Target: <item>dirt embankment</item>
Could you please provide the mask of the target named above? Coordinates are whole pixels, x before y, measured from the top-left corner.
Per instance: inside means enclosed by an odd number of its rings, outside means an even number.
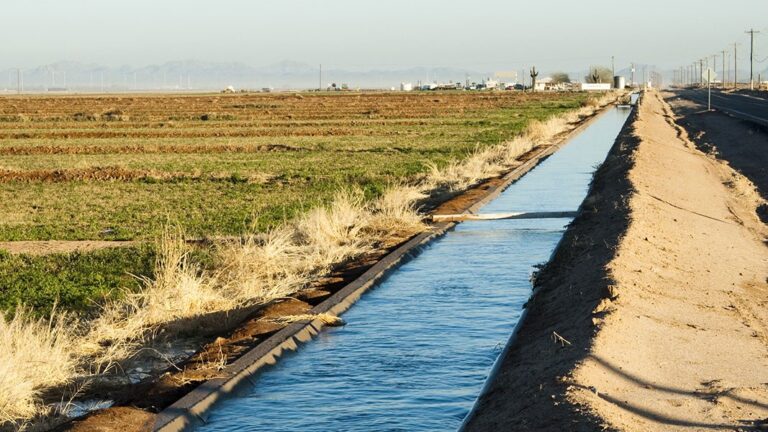
[[[647,94],[632,124],[624,132],[597,175],[580,217],[572,224],[554,258],[539,276],[526,319],[466,429],[470,431],[516,430],[746,430],[768,425],[768,249],[762,242],[768,232],[754,211],[762,202],[752,183],[723,163],[698,151],[674,121],[670,110],[657,93]]]

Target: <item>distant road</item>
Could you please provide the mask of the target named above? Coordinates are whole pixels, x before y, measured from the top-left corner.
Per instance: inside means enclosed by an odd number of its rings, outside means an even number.
[[[746,120],[768,127],[768,100],[754,96],[724,93],[719,90],[712,90],[712,107],[718,110],[739,118]],[[707,102],[707,89],[697,89],[695,90],[680,90],[676,92],[680,96],[702,104],[706,106]]]

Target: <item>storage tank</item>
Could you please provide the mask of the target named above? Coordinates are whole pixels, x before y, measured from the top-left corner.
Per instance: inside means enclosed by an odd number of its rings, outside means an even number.
[[[619,89],[624,89],[626,84],[625,77],[621,76],[614,76],[614,88]]]

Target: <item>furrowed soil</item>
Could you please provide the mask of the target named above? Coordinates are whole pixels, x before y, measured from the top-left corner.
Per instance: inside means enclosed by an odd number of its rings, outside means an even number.
[[[522,132],[531,120],[543,119],[581,106],[587,97],[582,94],[524,94],[517,92],[478,92],[350,93],[335,94],[323,93],[286,94],[65,96],[12,96],[0,98],[0,241],[39,240],[153,240],[169,222],[180,225],[189,236],[238,235],[247,229],[266,230],[312,207],[329,202],[341,187],[358,187],[372,198],[394,183],[412,181],[426,171],[428,164],[444,165],[451,160],[463,158],[478,148],[503,142]]]
[[[753,430],[768,427],[768,251],[764,242],[768,231],[755,212],[764,203],[753,183],[721,161],[698,150],[675,120],[674,114],[657,93],[648,93],[597,174],[579,217],[571,225],[550,264],[538,275],[527,315],[513,344],[501,359],[500,368],[465,429],[469,431],[518,430],[620,430],[624,431]]]

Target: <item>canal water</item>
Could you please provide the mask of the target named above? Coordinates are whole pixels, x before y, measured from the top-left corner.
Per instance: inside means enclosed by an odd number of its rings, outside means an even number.
[[[198,428],[203,431],[456,431],[472,406],[492,366],[514,328],[531,291],[530,277],[537,264],[546,263],[570,219],[537,219],[463,223],[424,248],[365,295],[343,316],[347,326],[329,329],[257,376],[252,387],[241,388],[238,393],[216,405],[206,423]],[[586,194],[592,173],[605,158],[630,111],[626,109],[610,109],[558,151],[484,207],[481,212],[576,210]]]

